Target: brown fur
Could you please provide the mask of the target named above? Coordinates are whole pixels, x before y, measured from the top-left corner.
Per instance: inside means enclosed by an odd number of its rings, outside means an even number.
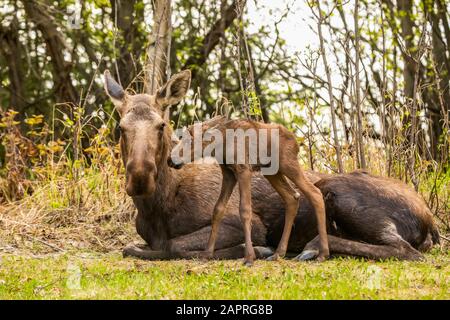
[[[286,213],[283,233],[277,249],[274,255],[269,260],[275,260],[285,255],[292,227],[298,208],[298,195],[291,187],[286,178],[291,180],[313,205],[316,216],[320,240],[319,260],[325,260],[329,255],[326,227],[325,207],[320,190],[304,177],[304,173],[299,165],[297,157],[299,150],[295,135],[282,125],[257,122],[246,120],[229,120],[222,116],[219,116],[196,125],[201,127],[198,133],[192,126],[188,130],[191,136],[188,141],[182,140],[174,148],[174,152],[181,152],[181,148],[196,138],[196,132],[202,136],[198,137],[203,143],[201,152],[212,143],[202,138],[207,130],[214,129],[223,137],[222,146],[217,140],[215,146],[223,151],[219,154],[214,155],[220,164],[223,179],[220,196],[215,205],[212,220],[212,227],[206,250],[206,255],[212,257],[214,252],[217,236],[218,228],[223,218],[229,198],[236,184],[239,184],[240,200],[240,214],[243,226],[245,239],[245,265],[251,265],[255,257],[251,237],[251,219],[252,215],[251,194],[251,179],[253,171],[258,171],[263,165],[258,157],[256,163],[250,163],[249,149],[249,138],[242,142],[246,145],[238,146],[237,141],[228,141],[226,130],[241,130],[245,132],[251,128],[255,134],[260,130],[267,130],[266,150],[270,150],[272,142],[270,131],[278,130],[279,145],[283,147],[278,149],[279,161],[279,168],[277,174],[265,176],[284,201],[286,206]],[[238,148],[243,148],[245,152],[244,163],[237,164],[237,154]],[[231,145],[234,150],[234,160],[227,164],[227,154]],[[190,143],[191,159],[195,160],[194,143]],[[256,134],[256,145],[260,148],[259,136]],[[168,163],[174,163],[170,158]]]
[[[142,185],[146,186],[146,191],[132,197],[137,209],[136,230],[146,243],[145,247],[130,245],[124,249],[124,254],[146,259],[196,258],[202,251],[211,231],[211,221],[214,204],[218,198],[222,178],[219,166],[188,164],[179,170],[169,168],[166,161],[172,144],[170,127],[166,125],[161,136],[158,132],[168,100],[166,94],[159,99],[145,95],[128,96],[109,74],[105,73],[105,87],[120,112],[122,120],[129,119],[129,138],[134,136],[134,125],[140,121],[145,129],[147,139],[130,139],[121,141],[124,164],[127,165],[134,148],[141,148],[147,158],[140,158],[140,162],[147,161],[154,163],[155,168],[148,180],[154,180],[154,187],[150,187],[140,179]],[[324,196],[326,207],[329,245],[331,253],[382,259],[393,257],[400,259],[421,259],[420,251],[426,251],[440,239],[430,211],[418,194],[399,181],[374,176],[360,172],[342,175],[327,175],[305,172],[306,177],[319,188]],[[251,196],[252,200],[252,238],[257,257],[272,255],[270,248],[278,244],[283,230],[285,206],[282,200],[267,181],[257,173],[252,176]],[[223,221],[219,228],[214,258],[240,258],[244,255],[242,243],[244,238],[239,217],[239,193],[235,189],[228,203]],[[309,200],[301,198],[288,246],[288,252],[304,251],[298,258],[305,259],[303,254],[318,251],[316,218]],[[185,73],[178,76],[176,93],[186,92],[181,84],[190,82]],[[147,112],[134,108],[139,105],[152,111],[151,116],[140,117]],[[163,88],[170,90],[174,82],[169,81]],[[127,175],[133,175],[135,171],[127,171]],[[137,168],[146,165],[136,163]],[[177,102],[178,98],[169,102]]]

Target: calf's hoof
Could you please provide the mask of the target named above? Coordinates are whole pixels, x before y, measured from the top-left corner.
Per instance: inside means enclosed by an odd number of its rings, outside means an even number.
[[[204,250],[206,251],[203,251],[198,254],[198,258],[202,260],[210,260],[214,259],[214,252],[208,251]]]
[[[253,264],[256,257],[256,255],[254,254],[249,254],[244,257],[244,265],[248,267],[251,267]]]
[[[324,262],[325,261],[329,258],[329,254],[319,254],[319,255],[316,259],[316,261],[320,262]]]
[[[244,266],[248,267],[252,267],[254,262],[252,261],[254,260],[249,260],[245,259],[243,263]]]

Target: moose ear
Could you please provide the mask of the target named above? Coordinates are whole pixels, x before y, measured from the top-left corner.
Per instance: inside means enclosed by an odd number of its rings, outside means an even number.
[[[185,70],[172,76],[166,84],[157,91],[156,96],[156,100],[158,104],[162,107],[163,111],[169,106],[176,104],[181,101],[186,94],[190,86],[191,76],[191,70]]]
[[[104,87],[106,92],[111,99],[120,114],[122,115],[123,111],[123,107],[126,99],[126,94],[124,90],[121,85],[116,82],[112,77],[109,71],[110,70],[105,70],[104,75]]]

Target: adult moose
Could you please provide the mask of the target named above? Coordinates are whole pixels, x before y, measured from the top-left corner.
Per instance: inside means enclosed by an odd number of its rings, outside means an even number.
[[[136,227],[138,234],[147,242],[146,246],[130,245],[124,249],[124,255],[148,259],[166,259],[200,257],[211,230],[211,215],[215,203],[219,196],[221,181],[221,173],[218,165],[199,165],[189,164],[178,170],[169,167],[167,161],[172,145],[172,131],[163,115],[168,107],[181,101],[190,86],[190,72],[186,70],[176,74],[153,95],[142,94],[130,95],[113,79],[107,70],[104,75],[106,91],[115,105],[120,115],[120,146],[126,173],[126,192],[132,198],[137,209]],[[396,180],[376,177],[360,171],[351,174],[330,176],[310,173],[308,177],[321,191],[324,197],[327,213],[327,227],[330,253],[381,259],[392,257],[400,259],[416,260],[422,258],[420,251],[425,251],[440,240],[430,211],[422,199],[406,185]],[[275,247],[280,240],[284,217],[284,203],[263,177],[255,174],[252,180],[252,238],[257,257],[267,257],[274,253],[268,247]],[[244,238],[239,215],[239,201],[236,189],[229,200],[226,215],[219,229],[215,254],[216,258],[241,258],[244,254],[242,242]],[[317,258],[318,252],[317,228],[313,211],[306,199],[302,197],[287,251],[296,252],[304,250],[296,259],[303,260]]]

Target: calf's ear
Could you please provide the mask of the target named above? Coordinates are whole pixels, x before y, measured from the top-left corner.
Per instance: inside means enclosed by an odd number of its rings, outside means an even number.
[[[114,80],[109,71],[110,70],[105,70],[104,75],[104,87],[106,92],[111,99],[119,113],[122,116],[125,108],[124,107],[126,102],[127,96],[126,92],[124,90],[121,85]]]
[[[174,75],[168,80],[166,84],[159,89],[156,94],[156,101],[161,107],[163,111],[169,106],[179,103],[183,98],[186,94],[190,86],[191,76],[191,70],[184,70]]]

